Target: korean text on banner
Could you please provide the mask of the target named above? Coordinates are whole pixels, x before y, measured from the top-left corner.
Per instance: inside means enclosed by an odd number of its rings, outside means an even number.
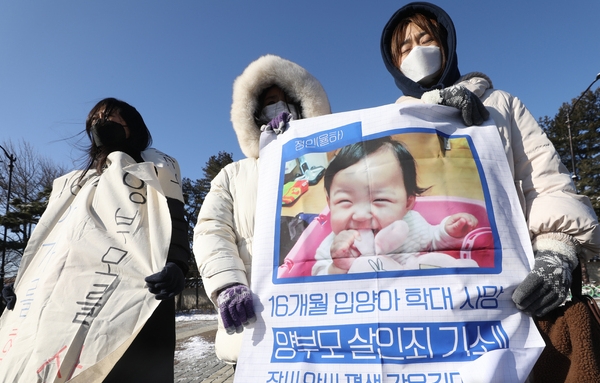
[[[289,130],[262,149],[252,272],[252,285],[260,320],[246,333],[234,381],[271,382],[524,382],[544,345],[531,318],[518,311],[510,296],[529,271],[532,261],[531,245],[505,154],[494,122],[468,128],[446,107],[435,105],[389,105],[292,122]]]

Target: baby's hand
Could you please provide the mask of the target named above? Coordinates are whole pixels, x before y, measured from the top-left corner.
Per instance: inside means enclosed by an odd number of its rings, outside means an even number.
[[[401,247],[405,242],[410,230],[408,224],[403,220],[397,220],[379,231],[375,237],[375,242],[376,254],[380,255],[383,254],[389,254]]]
[[[347,273],[356,258],[360,256],[360,253],[354,243],[356,240],[360,240],[360,235],[358,231],[354,230],[345,230],[337,234],[334,239],[330,249],[330,252],[333,262],[330,268],[330,274],[343,274]]]
[[[445,229],[448,234],[452,237],[457,238],[461,238],[477,227],[478,221],[473,215],[466,213],[458,213],[453,215],[452,215],[446,220],[445,225]]]

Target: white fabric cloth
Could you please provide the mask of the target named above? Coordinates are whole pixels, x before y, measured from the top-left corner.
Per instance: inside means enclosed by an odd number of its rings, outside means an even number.
[[[0,380],[7,382],[100,382],[123,353],[159,303],[145,287],[144,278],[161,270],[165,264],[171,236],[171,220],[165,196],[182,200],[179,167],[174,159],[154,149],[149,149],[141,155],[148,162],[138,163],[125,153],[113,151],[108,158],[108,166],[101,176],[90,170],[80,181],[81,171],[74,171],[55,180],[47,209],[35,229],[24,255],[15,284],[17,302],[13,311],[6,310],[0,319],[0,343],[4,345],[0,355]]]

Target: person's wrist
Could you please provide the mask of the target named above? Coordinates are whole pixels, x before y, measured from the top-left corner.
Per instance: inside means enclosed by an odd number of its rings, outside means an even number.
[[[559,254],[563,260],[568,261],[571,271],[575,269],[579,261],[578,260],[576,248],[573,244],[561,240],[546,236],[547,237],[541,236],[542,237],[537,237],[533,244],[534,255],[540,253],[552,253]]]
[[[217,296],[221,294],[223,292],[235,286],[241,285],[241,283],[231,283],[233,284],[225,285],[227,286],[220,288],[222,289],[217,290]]]

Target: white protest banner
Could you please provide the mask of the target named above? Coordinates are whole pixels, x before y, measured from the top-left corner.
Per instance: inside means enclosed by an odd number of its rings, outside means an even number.
[[[48,207],[36,228],[25,253],[15,285],[17,302],[13,311],[5,310],[0,320],[0,382],[101,382],[127,348],[159,303],[145,287],[145,277],[161,270],[165,263],[171,235],[171,221],[165,195],[181,198],[178,164],[173,159],[153,149],[141,153],[150,162],[138,163],[122,152],[112,152],[108,158],[109,166],[100,177],[92,170],[81,180],[81,171],[75,171],[55,180]]]
[[[397,104],[292,122],[289,130],[265,147],[260,154],[260,177],[253,252],[252,283],[259,320],[246,332],[234,382],[293,383],[427,383],[524,382],[544,346],[532,319],[517,310],[510,296],[529,271],[533,258],[530,240],[504,150],[496,127],[489,120],[483,126],[464,127],[455,109],[436,105]]]

